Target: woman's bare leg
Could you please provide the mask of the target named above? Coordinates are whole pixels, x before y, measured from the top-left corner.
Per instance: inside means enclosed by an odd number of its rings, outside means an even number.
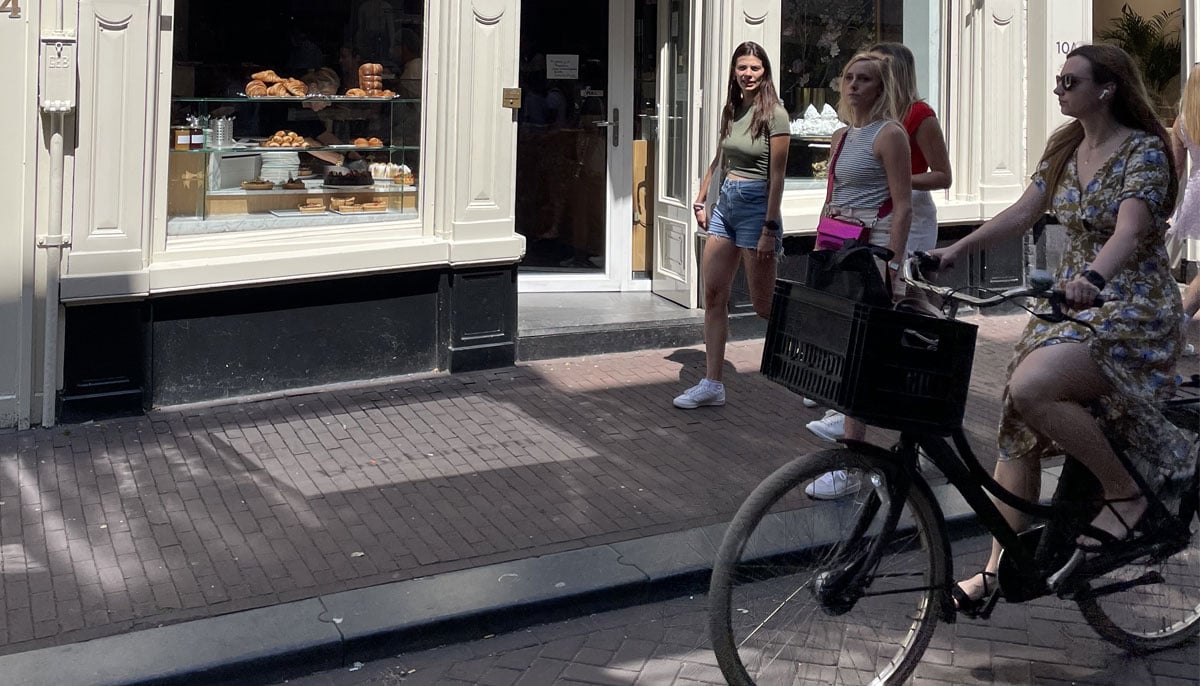
[[[1106,501],[1126,500],[1103,508],[1092,525],[1120,539],[1128,534],[1123,522],[1131,524],[1137,521],[1147,505],[1138,484],[1120,462],[1087,405],[1112,390],[1111,386],[1083,344],[1065,343],[1038,349],[1030,353],[1014,372],[1009,387],[1014,407],[1026,423],[1037,432],[1053,441],[1065,452],[1087,467],[1099,479]]]
[[[704,285],[704,336],[706,351],[706,378],[721,382],[728,334],[728,308],[732,281],[737,267],[740,249],[730,239],[709,235],[704,246],[702,266]]]

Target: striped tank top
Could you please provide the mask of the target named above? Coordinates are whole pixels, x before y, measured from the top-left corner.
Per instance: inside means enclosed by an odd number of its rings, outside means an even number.
[[[873,153],[874,142],[881,129],[888,124],[889,120],[879,120],[858,128],[852,126],[848,128],[834,170],[834,184],[831,203],[834,207],[845,208],[878,210],[890,196],[886,172],[881,161]]]

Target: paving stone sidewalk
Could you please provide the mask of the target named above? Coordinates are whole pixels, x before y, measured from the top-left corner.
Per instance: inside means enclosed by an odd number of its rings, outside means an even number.
[[[727,520],[754,485],[788,458],[824,445],[802,427],[821,412],[800,407],[799,398],[757,374],[762,340],[730,344],[726,374],[728,405],[685,412],[671,407],[671,398],[704,373],[701,348],[647,351],[519,364],[513,368],[457,375],[430,375],[262,400],[168,409],[142,417],[0,435],[0,655],[460,569],[692,528]],[[1004,367],[1026,316],[969,317],[980,329],[966,428],[983,460],[990,463]]]

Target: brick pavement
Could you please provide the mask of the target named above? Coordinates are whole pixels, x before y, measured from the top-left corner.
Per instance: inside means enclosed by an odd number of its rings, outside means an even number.
[[[464,568],[690,528],[727,520],[753,485],[782,462],[819,444],[802,426],[820,412],[802,408],[795,396],[756,374],[761,340],[730,344],[727,407],[684,412],[670,407],[670,399],[702,374],[703,355],[697,347],[528,363],[506,369],[452,376],[433,375],[251,402],[207,405],[155,412],[144,417],[0,434],[0,655]],[[990,457],[1004,367],[1024,316],[973,317],[981,329],[966,427],[984,459]]]

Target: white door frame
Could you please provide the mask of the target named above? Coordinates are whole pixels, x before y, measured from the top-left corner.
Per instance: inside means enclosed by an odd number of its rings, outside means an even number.
[[[696,228],[692,205],[700,170],[709,163],[700,157],[700,109],[704,58],[698,38],[702,35],[703,17],[695,0],[678,0],[686,12],[686,19],[677,26],[681,43],[687,47],[687,64],[686,83],[673,82],[667,75],[677,66],[671,64],[670,33],[675,21],[671,16],[670,4],[675,0],[660,0],[657,44],[659,57],[656,61],[659,117],[659,130],[655,160],[655,189],[652,270],[652,289],[654,293],[685,307],[694,308],[698,305],[698,272]],[[669,161],[678,166],[674,171],[682,174],[683,186],[679,199],[667,196]],[[672,126],[679,126],[684,139],[680,159],[671,159],[669,146],[671,142]],[[673,121],[670,107],[681,92],[686,95],[685,109]],[[668,92],[673,84],[675,92]]]
[[[645,290],[650,286],[643,280],[635,281],[632,277],[632,221],[633,213],[632,176],[633,172],[632,139],[634,116],[633,92],[634,88],[633,58],[634,0],[608,0],[609,8],[609,56],[608,93],[609,121],[617,113],[618,125],[607,129],[607,158],[605,263],[603,272],[573,273],[518,272],[518,291],[525,293],[552,292],[585,292]]]

